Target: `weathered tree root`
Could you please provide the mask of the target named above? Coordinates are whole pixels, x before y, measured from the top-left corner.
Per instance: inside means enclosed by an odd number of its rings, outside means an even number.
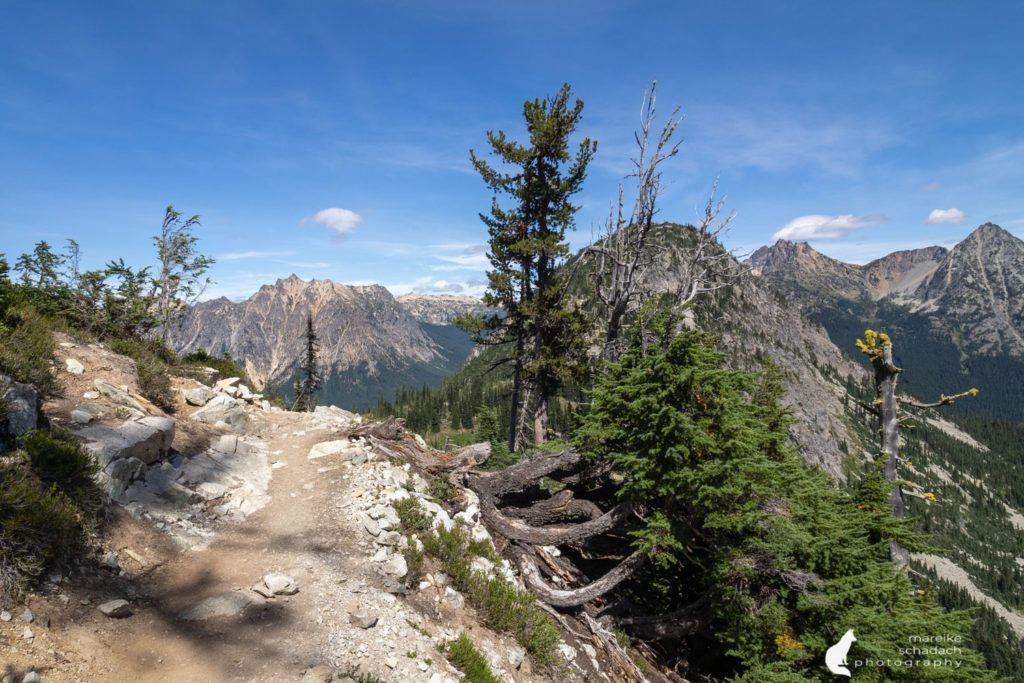
[[[544,602],[555,607],[576,607],[596,599],[630,577],[646,560],[646,556],[638,552],[634,552],[613,569],[597,580],[580,588],[565,590],[553,588],[542,577],[536,563],[527,551],[519,546],[512,546],[514,555],[526,585]]]

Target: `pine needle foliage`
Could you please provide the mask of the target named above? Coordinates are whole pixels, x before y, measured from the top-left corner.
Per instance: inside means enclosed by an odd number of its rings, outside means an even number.
[[[762,376],[728,369],[711,336],[696,330],[669,336],[664,319],[648,328],[662,333],[660,345],[636,335],[631,350],[602,376],[593,392],[591,411],[582,418],[575,442],[591,459],[611,462],[619,499],[632,501],[644,523],[633,534],[633,546],[650,556],[651,568],[629,588],[631,598],[653,613],[670,612],[701,600],[707,626],[680,645],[679,652],[705,652],[698,665],[701,674],[744,681],[834,680],[824,665],[824,652],[851,628],[858,638],[848,658],[888,661],[880,666],[859,666],[854,675],[860,681],[958,680],[996,680],[979,655],[968,649],[971,618],[967,612],[946,612],[888,562],[888,543],[895,537],[913,551],[927,547],[905,521],[895,519],[886,500],[890,485],[879,476],[869,476],[855,497],[841,492],[824,473],[809,468],[789,442],[785,426],[792,420],[781,406],[777,371],[770,369]],[[960,667],[910,667],[899,650],[912,646],[911,636],[961,636]]]

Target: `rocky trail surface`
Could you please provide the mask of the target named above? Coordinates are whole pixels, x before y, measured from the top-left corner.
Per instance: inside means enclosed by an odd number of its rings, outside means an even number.
[[[106,485],[121,505],[111,504],[96,561],[81,562],[69,575],[55,575],[14,609],[0,613],[0,679],[7,681],[339,681],[355,670],[385,681],[456,682],[462,675],[444,659],[442,644],[465,630],[502,680],[517,682],[551,680],[532,669],[529,657],[510,637],[486,630],[442,574],[428,566],[424,579],[406,591],[400,578],[407,570],[399,547],[409,542],[394,530],[399,522],[388,502],[412,495],[436,510],[435,524],[455,523],[426,495],[427,482],[406,465],[390,463],[347,434],[360,418],[335,408],[300,414],[260,407],[258,400],[226,402],[245,409],[244,431],[220,420],[212,428],[186,417],[198,411],[180,401],[173,449],[149,463],[126,466],[139,452],[121,444],[127,422],[149,419],[106,409],[107,423],[78,428],[93,451],[102,454],[111,441],[123,449],[108,460]],[[91,370],[115,371],[105,356],[82,361],[87,371],[66,378],[65,399],[44,407],[52,424],[67,419],[94,382]],[[130,373],[108,381],[123,388],[132,399]],[[577,680],[582,674],[570,665],[557,677]],[[89,353],[66,342],[65,350],[80,359]],[[179,384],[178,393],[183,397],[196,383]],[[102,428],[108,441],[87,441]],[[563,642],[567,660],[578,653]]]

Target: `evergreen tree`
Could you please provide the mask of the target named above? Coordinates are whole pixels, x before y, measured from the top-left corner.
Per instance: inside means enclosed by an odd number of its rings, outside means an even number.
[[[319,343],[311,314],[307,314],[307,322],[305,336],[305,353],[299,369],[299,374],[296,378],[294,387],[296,396],[293,411],[312,411],[315,407],[316,401],[315,394],[320,389],[322,382],[322,375],[318,366],[319,350]]]
[[[622,624],[637,637],[660,639],[668,651],[688,652],[689,674],[748,681],[832,680],[823,663],[824,652],[848,629],[854,629],[857,640],[848,658],[882,660],[885,664],[857,667],[856,681],[993,680],[980,657],[968,648],[969,614],[946,612],[901,573],[893,573],[887,545],[895,537],[908,549],[924,549],[924,541],[893,515],[888,499],[890,485],[880,474],[869,478],[855,497],[839,491],[826,474],[808,467],[784,438],[788,416],[780,404],[776,372],[760,378],[726,368],[709,335],[689,330],[645,354],[635,331],[633,348],[598,381],[590,413],[583,417],[576,441],[592,462],[609,464],[620,482],[615,497],[632,505],[641,521],[631,544],[648,559],[646,566],[618,592],[645,612],[664,617],[624,618]],[[960,666],[908,668],[901,653],[917,637],[960,637]],[[665,319],[650,324],[665,333]]]
[[[492,154],[516,170],[509,174],[493,168],[471,150],[472,163],[489,188],[512,199],[512,207],[503,209],[494,195],[490,215],[480,214],[489,231],[489,257],[492,266],[484,302],[503,311],[489,316],[465,316],[457,322],[481,343],[512,345],[507,361],[513,365],[512,406],[509,446],[514,451],[528,410],[532,412],[534,439],[538,443],[544,440],[548,425],[548,400],[562,382],[584,366],[581,360],[584,323],[581,315],[564,300],[567,275],[557,273],[569,252],[564,233],[573,226],[576,209],[569,199],[581,190],[587,166],[596,150],[596,143],[584,138],[574,156],[570,155],[569,136],[576,130],[584,104],[578,99],[570,108],[571,90],[566,83],[553,98],[525,102],[523,112],[530,143],[528,147],[508,139],[503,131],[486,133]]]

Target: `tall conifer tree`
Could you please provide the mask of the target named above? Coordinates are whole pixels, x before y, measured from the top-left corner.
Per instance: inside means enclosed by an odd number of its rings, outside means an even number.
[[[569,201],[581,189],[588,165],[596,149],[596,142],[584,138],[574,156],[570,152],[569,137],[576,130],[584,104],[578,99],[570,107],[571,88],[565,83],[555,96],[524,102],[523,114],[529,136],[529,147],[508,139],[503,131],[486,133],[492,154],[515,170],[507,173],[494,168],[471,152],[472,164],[494,193],[490,215],[480,214],[489,231],[489,257],[492,267],[484,303],[504,310],[502,315],[465,316],[458,322],[482,343],[513,345],[509,358],[513,368],[512,411],[509,444],[515,450],[527,410],[532,410],[534,441],[543,441],[547,430],[548,398],[575,368],[573,357],[582,338],[583,322],[564,300],[566,279],[558,270],[568,254],[565,232],[574,225],[574,215],[578,208]],[[498,194],[507,195],[513,204],[505,210],[498,201]]]

